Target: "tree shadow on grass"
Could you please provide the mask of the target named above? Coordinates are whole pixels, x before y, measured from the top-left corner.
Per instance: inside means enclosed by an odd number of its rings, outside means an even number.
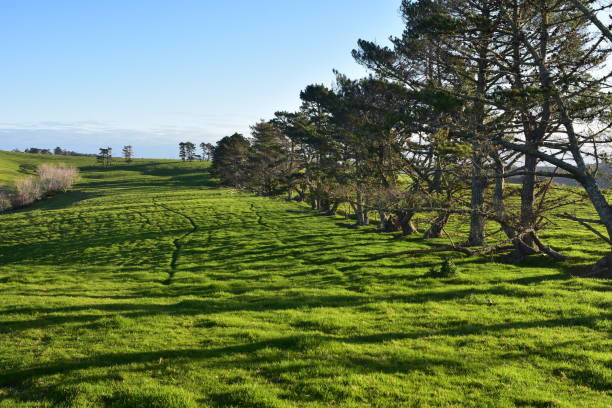
[[[1,247],[0,258],[0,266],[15,263],[31,261],[39,265],[49,264],[54,265],[71,265],[75,264],[96,265],[103,265],[116,264],[117,260],[122,260],[124,264],[130,260],[135,264],[145,259],[154,259],[158,261],[165,262],[169,260],[172,252],[171,239],[187,228],[174,231],[160,232],[155,231],[113,236],[101,235],[90,235],[79,239],[69,238],[63,238],[33,243],[27,243]],[[120,251],[103,251],[107,247],[116,246],[146,240],[165,243],[168,247],[166,251],[152,252],[150,247],[143,246],[139,248],[127,247]],[[93,252],[88,254],[86,250],[92,248],[100,248],[100,251]]]
[[[175,162],[157,163],[118,163],[108,167],[102,166],[87,166],[80,168],[84,173],[91,172],[102,172],[125,171],[134,172],[136,176],[140,175],[162,177],[166,179],[153,181],[143,177],[116,181],[108,181],[88,182],[88,186],[129,186],[133,187],[166,186],[169,184],[176,186],[193,187],[219,187],[218,183],[212,176],[208,167],[196,167],[196,163],[187,163],[180,161]]]
[[[102,194],[92,192],[88,192],[80,190],[73,190],[64,193],[60,193],[48,198],[47,200],[39,201],[27,209],[33,210],[38,209],[49,210],[58,210],[70,207],[82,201],[102,196]]]
[[[328,344],[339,339],[316,334],[302,334],[269,339],[249,343],[212,348],[192,348],[134,352],[100,354],[71,361],[59,361],[19,370],[13,370],[0,374],[0,386],[15,390],[24,389],[29,391],[14,394],[18,400],[38,402],[42,399],[59,403],[72,397],[70,385],[78,385],[84,382],[102,384],[124,380],[123,372],[142,373],[158,372],[167,367],[197,364],[206,370],[220,370],[229,374],[220,376],[215,392],[210,393],[204,401],[217,407],[232,406],[254,407],[273,406],[268,403],[261,405],[249,392],[250,388],[239,388],[244,382],[240,375],[231,375],[237,371],[253,370],[262,382],[271,387],[269,395],[275,398],[281,384],[285,397],[296,401],[318,401],[326,404],[339,402],[349,397],[351,393],[345,384],[337,384],[331,380],[346,369],[367,375],[371,373],[387,373],[391,374],[415,372],[429,373],[434,369],[438,372],[446,367],[454,371],[468,371],[457,361],[440,357],[406,357],[399,360],[378,360],[374,358],[339,355],[327,360],[313,359],[312,352],[325,349]],[[296,360],[284,365],[271,364],[270,353],[276,354],[280,360],[289,355],[295,356]],[[308,375],[309,382],[288,379],[288,374]],[[90,375],[84,371],[97,369],[102,374]],[[329,385],[320,390],[312,381]],[[53,380],[42,383],[40,379],[45,377]],[[315,363],[318,370],[312,370]]]
[[[28,163],[23,163],[19,165],[19,167],[18,172],[25,175],[35,175],[37,170],[37,165],[32,164]]]
[[[2,322],[2,332],[8,332],[33,329],[45,329],[64,324],[89,324],[110,315],[118,314],[127,318],[135,318],[155,316],[191,316],[205,314],[210,315],[231,312],[264,312],[310,308],[337,308],[366,306],[378,302],[393,302],[411,304],[421,304],[425,302],[433,302],[454,301],[475,295],[502,296],[520,298],[530,297],[537,298],[542,294],[531,291],[523,291],[518,288],[495,287],[487,289],[433,290],[407,295],[373,296],[364,294],[344,295],[312,295],[289,293],[282,295],[257,294],[253,296],[247,292],[231,297],[185,300],[170,304],[132,303],[88,304],[84,305],[48,308],[34,307],[11,308],[2,312],[4,316],[40,314],[39,318],[27,320],[6,320]],[[497,330],[515,328],[541,327],[562,326],[593,326],[597,321],[612,317],[612,314],[603,313],[584,317],[562,318],[529,322],[514,322],[488,326],[461,323],[459,327],[440,332],[429,332],[422,335],[445,335],[478,334],[485,330]],[[195,296],[214,296],[219,288],[209,286],[200,291],[192,287],[175,288],[171,293],[165,293],[148,297]],[[149,296],[144,292],[134,294],[134,301]],[[490,307],[483,302],[482,307]]]
[[[0,216],[4,214],[9,214],[24,213],[35,210],[59,210],[68,208],[78,203],[93,198],[100,197],[103,195],[98,193],[88,192],[81,190],[70,190],[72,191],[58,193],[54,193],[39,201],[35,202],[31,205],[13,210],[10,210],[0,213]]]
[[[577,318],[563,318],[503,323],[490,325],[480,324],[465,324],[461,322],[451,322],[448,328],[437,330],[425,330],[408,333],[395,332],[348,336],[333,336],[315,333],[306,333],[214,348],[192,348],[120,353],[107,353],[70,361],[59,361],[27,368],[15,369],[0,373],[0,386],[27,386],[35,383],[40,377],[60,374],[65,375],[76,371],[97,368],[113,368],[129,366],[131,370],[148,371],[150,364],[158,364],[162,361],[170,361],[175,365],[181,362],[207,361],[211,364],[228,369],[237,367],[242,369],[254,365],[270,363],[270,350],[277,350],[286,357],[287,352],[299,353],[302,359],[307,358],[309,352],[322,348],[327,348],[330,343],[375,344],[391,341],[446,336],[503,335],[507,331],[578,326],[593,327],[598,321],[609,319],[612,315],[610,313]],[[464,375],[477,368],[469,368],[455,359],[440,357],[406,357],[401,359],[373,357],[362,355],[347,354],[338,356],[328,363],[334,366],[347,367],[362,373],[405,373],[411,371],[420,371],[426,374],[434,374],[441,369],[449,371],[454,375]],[[555,344],[539,351],[519,352],[512,354],[499,354],[497,359],[507,361],[512,358],[522,361],[533,354],[539,354],[546,358],[565,362],[565,356],[550,349],[564,345]],[[587,378],[588,371],[571,368],[570,376],[576,381],[603,391],[609,390],[610,382],[602,378]],[[295,367],[272,365],[271,368],[262,368],[264,377],[277,379],[284,370],[295,370]],[[268,350],[264,356],[257,355],[257,351]],[[324,360],[317,359],[317,365],[326,364]],[[240,356],[237,362],[231,356]],[[144,367],[134,367],[140,363]]]

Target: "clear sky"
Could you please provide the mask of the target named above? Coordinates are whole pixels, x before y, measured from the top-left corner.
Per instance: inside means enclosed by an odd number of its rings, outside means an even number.
[[[299,105],[299,91],[312,82],[332,85],[334,68],[352,77],[365,76],[365,71],[352,60],[351,51],[359,38],[386,43],[389,36],[401,34],[402,24],[399,14],[400,0],[237,0],[233,1],[213,0],[21,0],[3,2],[0,19],[0,149],[36,147],[53,148],[58,145],[73,150],[92,153],[102,146],[111,146],[118,152],[123,145],[132,144],[138,157],[176,157],[177,141],[212,142],[236,131],[248,134],[250,126],[259,119],[270,119],[276,110],[296,110]]]

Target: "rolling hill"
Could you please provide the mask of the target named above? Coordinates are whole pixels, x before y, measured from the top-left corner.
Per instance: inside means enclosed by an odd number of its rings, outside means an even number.
[[[103,168],[87,157],[53,157],[0,152],[0,185],[32,171],[38,163],[57,159],[80,167],[82,178],[74,190],[22,210],[0,214],[0,407],[450,407],[608,407],[612,405],[611,307],[612,287],[609,281],[571,277],[574,266],[594,261],[605,252],[595,237],[571,224],[560,223],[551,227],[542,237],[574,260],[559,264],[539,256],[522,265],[497,264],[493,258],[455,258],[460,274],[450,278],[433,278],[428,271],[442,261],[438,254],[373,260],[372,255],[428,246],[437,241],[413,237],[401,240],[370,228],[350,229],[342,217],[320,217],[300,204],[259,197],[217,186],[205,163],[164,160],[138,160]],[[460,235],[466,226],[454,225]]]

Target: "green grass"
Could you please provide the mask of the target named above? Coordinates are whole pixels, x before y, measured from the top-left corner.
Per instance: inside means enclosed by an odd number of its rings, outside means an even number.
[[[369,259],[374,254],[426,247],[433,242],[414,237],[402,241],[369,228],[348,229],[343,218],[319,217],[303,206],[216,187],[208,175],[206,164],[148,160],[101,169],[88,158],[67,158],[66,162],[81,166],[83,178],[73,191],[0,218],[0,407],[608,407],[612,405],[611,282],[571,277],[576,266],[595,261],[605,250],[595,237],[571,224],[560,223],[545,235],[548,242],[574,257],[574,261],[558,264],[539,256],[517,267],[495,263],[491,258],[454,258],[459,271],[456,277],[432,278],[428,271],[442,262],[442,255]],[[24,163],[34,165],[47,157],[0,152],[0,175],[7,183]],[[456,220],[454,228],[462,234],[466,227]]]

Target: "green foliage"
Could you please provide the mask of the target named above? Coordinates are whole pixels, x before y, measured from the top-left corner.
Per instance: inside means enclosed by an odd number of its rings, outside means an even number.
[[[453,140],[449,136],[451,131],[447,129],[440,129],[438,132],[434,133],[429,137],[429,141],[432,145],[439,156],[444,157],[452,156],[462,158],[468,157],[473,151],[473,147],[470,143]]]
[[[222,184],[237,187],[243,182],[246,172],[246,161],[248,157],[250,146],[249,142],[242,134],[236,133],[230,136],[227,136],[219,140],[213,150],[211,171],[215,176],[219,178]]]
[[[443,89],[427,86],[414,95],[418,100],[428,104],[440,112],[451,113],[459,109],[464,105],[464,101],[450,92]]]
[[[80,166],[82,178],[74,189],[27,209],[0,215],[0,405],[4,407],[279,407],[499,407],[527,406],[608,407],[612,402],[609,360],[612,294],[609,281],[572,278],[575,268],[595,261],[606,251],[593,234],[560,220],[542,237],[575,260],[557,264],[538,256],[519,266],[502,265],[481,257],[454,259],[462,273],[450,279],[431,278],[428,270],[441,262],[435,254],[374,259],[373,255],[425,248],[442,243],[413,236],[396,241],[391,234],[374,233],[374,227],[346,229],[340,217],[318,217],[305,206],[218,187],[208,173],[208,163],[135,159],[130,165],[118,161],[111,167],[96,166],[93,158],[61,157],[67,164]],[[38,165],[49,158],[0,152],[0,178],[11,180],[22,164]],[[466,236],[466,223],[454,218],[447,227],[449,234]],[[581,215],[594,216],[588,207],[574,207]]]
[[[430,272],[429,270],[429,275],[435,278],[447,278],[456,276],[458,272],[458,269],[452,258],[447,256],[443,258],[443,260],[439,265],[431,267]]]

